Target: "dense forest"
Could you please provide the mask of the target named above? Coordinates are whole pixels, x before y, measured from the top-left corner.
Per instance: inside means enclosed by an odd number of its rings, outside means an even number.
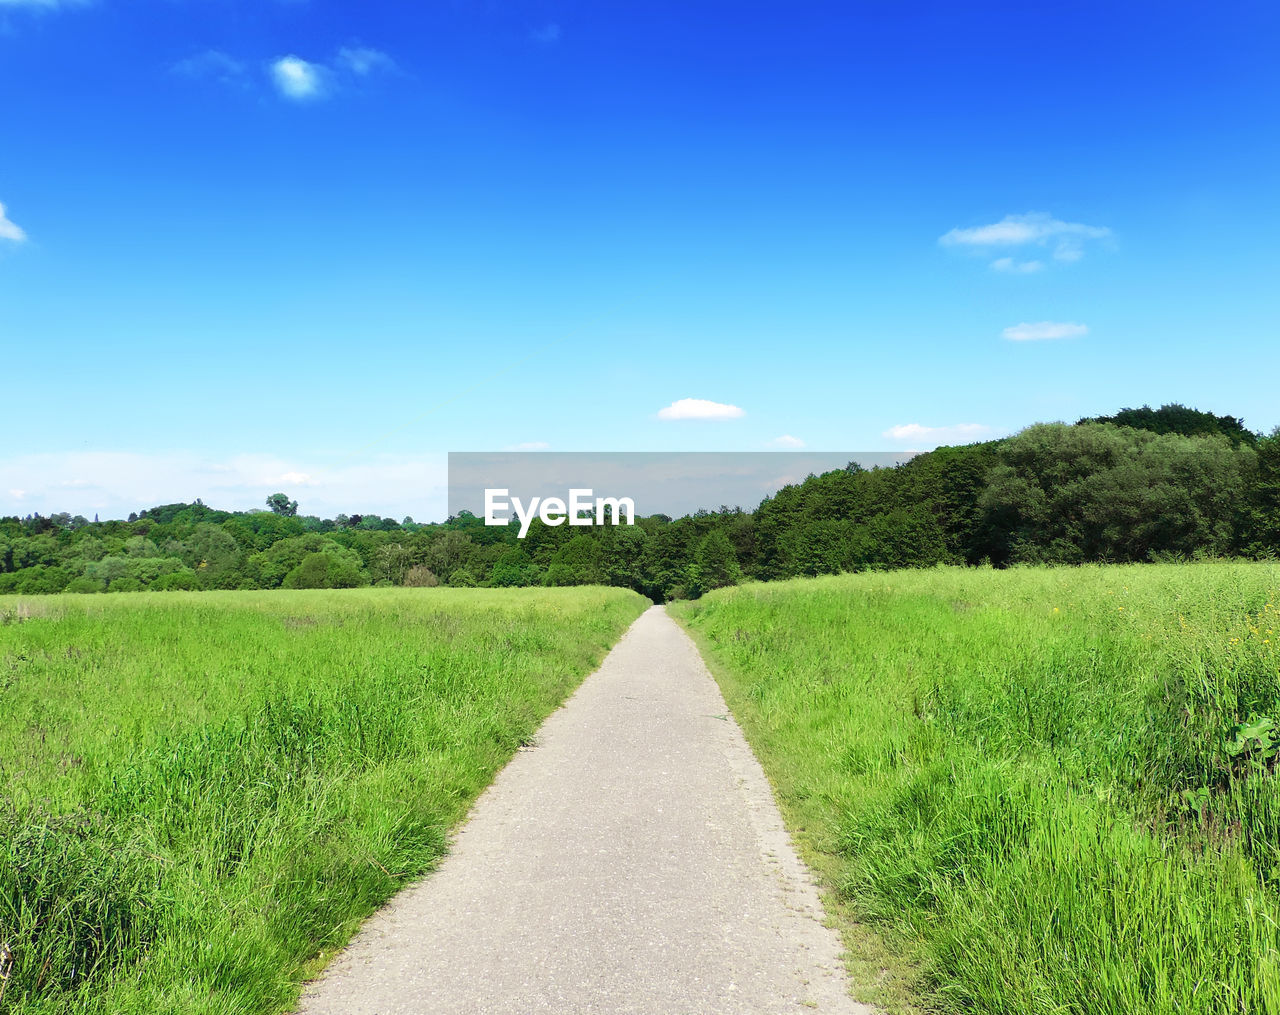
[[[122,521],[91,521],[67,514],[0,518],[0,593],[116,592],[152,590],[327,588],[378,585],[503,586],[605,584],[631,587],[657,601],[689,597],[749,578],[767,580],[835,572],[955,564],[1006,566],[1028,563],[1126,562],[1232,555],[1263,557],[1280,554],[1280,429],[1267,436],[1248,431],[1240,420],[1167,404],[1062,424],[1037,424],[1003,440],[937,449],[893,468],[865,470],[854,465],[784,488],[752,510],[724,507],[674,519],[661,515],[639,518],[633,527],[552,528],[535,521],[525,540],[516,540],[517,524],[492,528],[467,513],[433,525],[367,515],[299,516],[297,503],[278,493],[258,512],[226,512],[199,502],[152,507]]]

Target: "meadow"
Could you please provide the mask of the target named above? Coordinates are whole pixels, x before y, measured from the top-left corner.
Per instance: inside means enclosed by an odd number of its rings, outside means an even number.
[[[602,657],[649,601],[627,590],[580,588],[541,590],[394,589],[253,593],[141,593],[125,596],[0,597],[0,1011],[30,1013],[263,1013],[289,1010],[303,981],[396,889],[429,870],[445,850],[447,833],[494,774]]]
[[[875,984],[863,995],[893,1011],[927,1010],[1029,1015],[1174,1015],[1280,1012],[1280,793],[1275,774],[1280,745],[1280,565],[1224,561],[1182,564],[914,571],[871,573],[738,586],[672,608],[694,634],[771,779],[802,850],[824,880],[850,947],[854,977]]]

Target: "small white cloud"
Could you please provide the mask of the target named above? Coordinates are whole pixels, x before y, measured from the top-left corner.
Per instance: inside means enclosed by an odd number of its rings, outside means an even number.
[[[805,447],[805,442],[798,438],[788,434],[784,434],[767,442],[767,446],[777,448],[799,449]]]
[[[282,96],[294,101],[309,101],[323,97],[325,90],[325,69],[321,64],[312,63],[293,55],[289,55],[275,60],[271,65],[271,76],[276,87]]]
[[[27,235],[23,229],[7,218],[5,206],[0,203],[0,240],[5,240],[15,243],[22,243],[27,239]]]
[[[87,0],[0,0],[0,8],[7,7],[23,7],[35,9],[52,10],[64,7],[81,6]]]
[[[533,441],[531,442],[524,442],[509,446],[504,450],[517,452],[524,451],[539,451],[548,450],[550,447],[549,443],[542,441]]]
[[[532,30],[529,36],[531,40],[539,44],[546,45],[551,45],[556,43],[561,39],[562,31],[559,25],[555,23],[548,23],[542,27]]]
[[[724,420],[740,418],[746,415],[744,410],[736,406],[703,399],[684,398],[676,401],[659,411],[657,415],[660,420]]]
[[[311,474],[293,471],[283,473],[279,478],[281,482],[296,485],[313,485],[313,480]]]
[[[219,50],[211,49],[187,58],[172,65],[172,71],[179,75],[194,78],[211,78],[225,84],[243,83],[246,67],[242,62]]]
[[[1033,323],[1025,322],[1003,329],[1003,337],[1011,341],[1039,341],[1079,337],[1087,334],[1089,329],[1086,325],[1069,322],[1042,321]]]
[[[994,248],[1034,245],[1052,249],[1053,257],[1057,260],[1067,262],[1079,260],[1083,255],[1085,241],[1105,239],[1111,235],[1110,228],[1060,220],[1045,212],[1031,212],[1021,215],[1009,215],[998,222],[982,226],[952,229],[939,238],[939,243],[945,246],[960,246],[984,251]],[[1013,258],[1000,258],[991,265],[997,270],[1018,270]],[[1037,263],[1037,270],[1044,265],[1034,262],[1020,262],[1024,264]]]
[[[338,52],[336,59],[337,66],[359,76],[365,76],[380,71],[394,71],[396,67],[395,61],[386,53],[370,47],[343,47]]]
[[[936,427],[926,426],[916,423],[910,423],[895,426],[883,432],[884,437],[900,442],[909,441],[919,444],[926,444],[934,447],[951,443],[976,441],[990,435],[995,431],[990,426],[974,423],[963,423]]]
[[[1018,261],[1010,257],[1003,257],[995,260],[991,263],[991,268],[999,272],[1021,274],[1035,273],[1043,269],[1044,265],[1040,260]]]
[[[23,499],[26,495],[26,491],[22,489],[10,489],[8,492],[14,499],[19,500]]]

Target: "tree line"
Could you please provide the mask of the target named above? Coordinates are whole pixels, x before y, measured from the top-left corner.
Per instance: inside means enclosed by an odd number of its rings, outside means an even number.
[[[1167,404],[1066,423],[1036,424],[1006,439],[937,449],[895,467],[865,470],[853,464],[784,488],[752,510],[724,506],[675,519],[660,515],[637,518],[635,526],[549,527],[535,520],[525,540],[516,539],[516,524],[491,528],[469,513],[428,525],[372,515],[303,516],[284,493],[271,495],[263,512],[226,512],[196,503],[158,506],[121,520],[91,521],[67,514],[0,518],[0,593],[117,592],[148,590],[339,588],[373,585],[513,586],[603,584],[631,587],[656,601],[688,597],[747,579],[769,580],[850,571],[956,564],[1006,566],[1041,563],[1127,562],[1212,556],[1274,557],[1280,550],[1280,429],[1267,435],[1252,432],[1238,419]]]

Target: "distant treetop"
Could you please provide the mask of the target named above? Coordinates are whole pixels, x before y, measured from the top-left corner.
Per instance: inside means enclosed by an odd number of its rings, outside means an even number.
[[[1218,434],[1225,436],[1236,446],[1243,444],[1254,446],[1258,439],[1257,435],[1247,429],[1241,419],[1227,415],[1220,416],[1190,408],[1178,403],[1170,403],[1153,410],[1149,405],[1138,408],[1123,408],[1113,415],[1084,418],[1077,423],[1105,423],[1163,434],[1177,434],[1187,436],[1202,436]]]
[[[266,503],[272,513],[286,517],[296,517],[298,506],[297,501],[290,501],[286,494],[277,492],[271,495],[266,499]]]

